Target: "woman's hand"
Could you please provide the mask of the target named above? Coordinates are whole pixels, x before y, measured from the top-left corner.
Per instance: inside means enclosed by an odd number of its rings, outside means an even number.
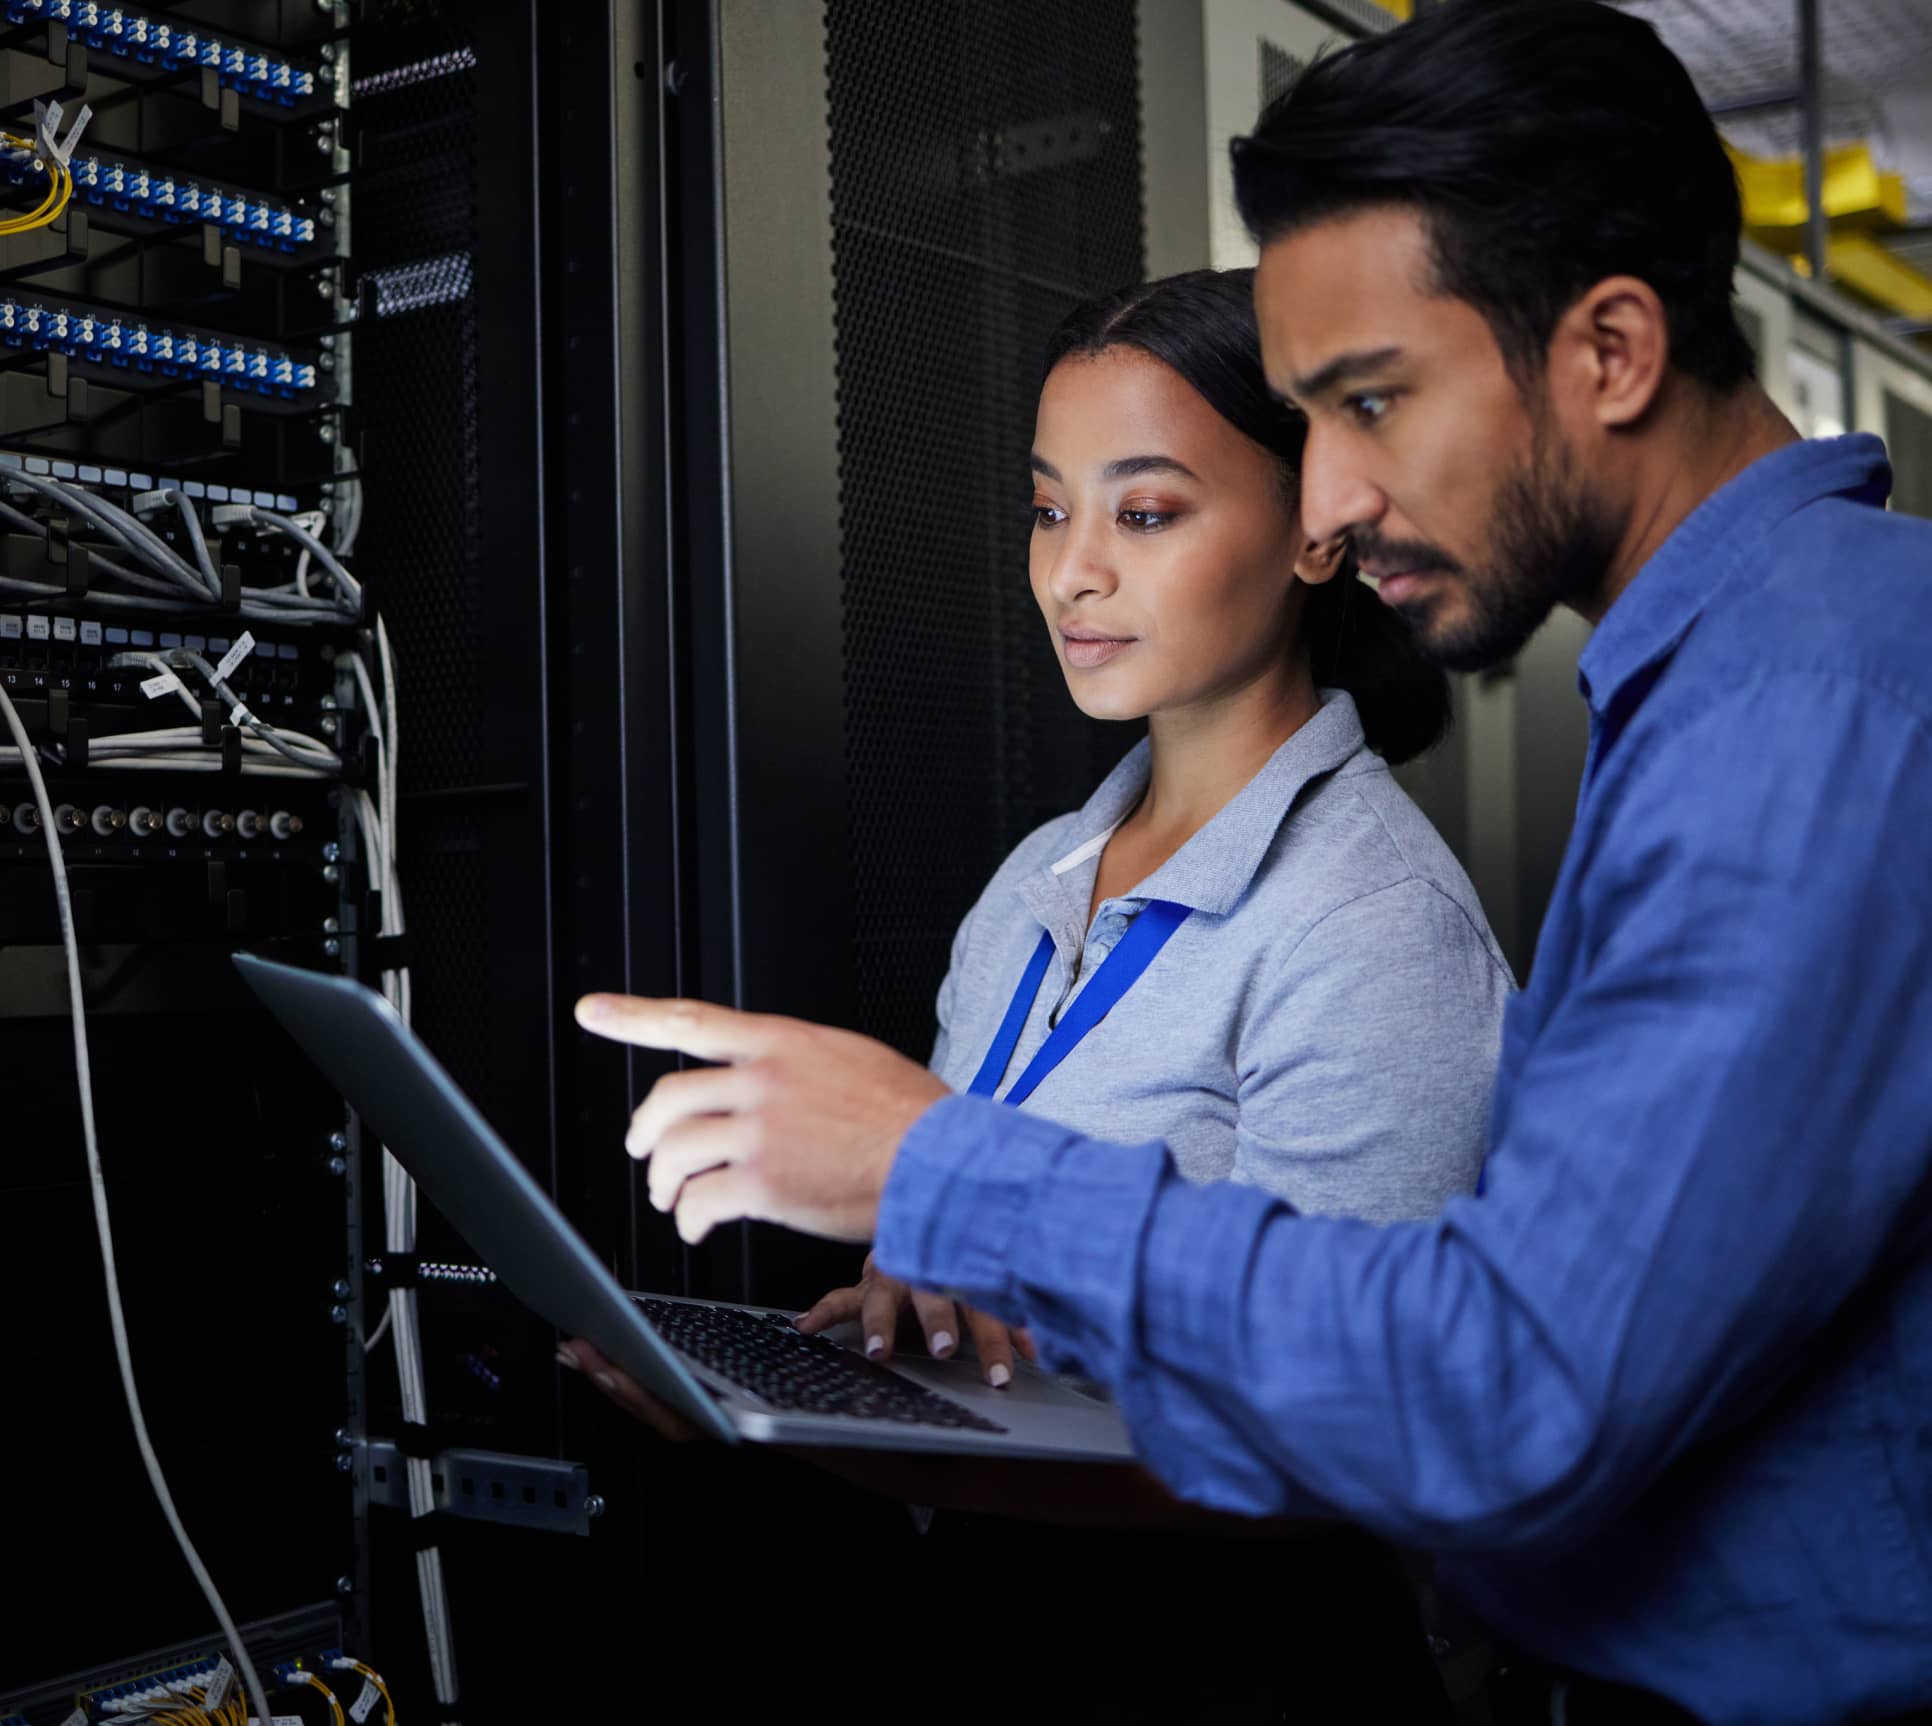
[[[556,1362],[568,1370],[583,1373],[611,1402],[665,1438],[682,1444],[703,1437],[702,1430],[615,1366],[592,1345],[579,1337],[558,1344]]]
[[[963,1335],[971,1334],[986,1382],[1002,1389],[1012,1380],[1015,1351],[1031,1362],[1037,1358],[1029,1333],[946,1297],[915,1290],[878,1271],[870,1253],[857,1286],[832,1291],[794,1321],[800,1331],[813,1335],[842,1322],[856,1320],[861,1324],[867,1358],[883,1361],[891,1357],[902,1313],[909,1302],[925,1334],[928,1351],[934,1358],[949,1358],[956,1350]]]

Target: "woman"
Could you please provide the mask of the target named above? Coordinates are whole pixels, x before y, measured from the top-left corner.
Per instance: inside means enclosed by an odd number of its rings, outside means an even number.
[[[1098,1137],[1163,1141],[1186,1176],[1260,1184],[1302,1209],[1381,1221],[1430,1215],[1476,1181],[1509,972],[1463,870],[1388,770],[1436,742],[1450,719],[1447,681],[1355,574],[1345,548],[1307,543],[1295,507],[1303,422],[1273,399],[1262,372],[1248,271],[1200,271],[1134,287],[1076,309],[1051,341],[1033,448],[1031,584],[1075,701],[1092,718],[1148,721],[1148,733],[1080,811],[1047,824],[1014,850],[960,926],[940,998],[933,1069],[957,1089],[980,1088]],[[970,1334],[990,1382],[1010,1382],[1013,1344],[1001,1324],[876,1275],[869,1263],[859,1286],[830,1293],[798,1321],[809,1332],[858,1318],[869,1354],[890,1355],[902,1305],[912,1302],[933,1355],[948,1355]],[[1076,1038],[1087,989],[1107,998],[1128,982],[1101,1019]]]
[[[1475,1183],[1509,974],[1467,878],[1388,770],[1438,740],[1450,717],[1447,684],[1355,574],[1344,548],[1307,543],[1295,507],[1303,424],[1271,398],[1262,373],[1248,272],[1197,272],[1127,290],[1073,312],[1052,341],[1035,430],[1031,584],[1076,703],[1091,717],[1148,721],[1148,734],[1079,811],[1048,824],[1014,850],[960,926],[940,1000],[933,1068],[944,1078],[1115,1141],[1162,1140],[1187,1176],[1261,1184],[1302,1208],[1380,1221],[1428,1215]],[[1016,1518],[941,1512],[923,1546],[930,1586],[859,1589],[862,1647],[875,1685],[901,1651],[956,1647],[969,1658],[962,1684],[920,1682],[910,1718],[986,1721],[1431,1719],[1447,1711],[1410,1595],[1391,1556],[1347,1531],[1278,1542],[1241,1538],[1126,1470],[1024,1474],[1010,1494],[978,1475],[952,1501],[1016,1509]],[[889,1355],[903,1306],[914,1305],[932,1355],[951,1355],[969,1335],[989,1381],[1006,1385],[1025,1334],[877,1275],[869,1264],[859,1286],[830,1293],[797,1322],[808,1332],[856,1319],[872,1356]],[[656,1418],[632,1386],[624,1405]]]

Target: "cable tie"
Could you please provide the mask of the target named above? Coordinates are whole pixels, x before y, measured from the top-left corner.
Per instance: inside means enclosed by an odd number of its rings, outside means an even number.
[[[404,1456],[416,1460],[432,1460],[446,1448],[440,1430],[426,1423],[405,1420],[400,1427],[396,1443],[398,1449]]]
[[[417,1286],[420,1267],[420,1256],[416,1253],[394,1253],[385,1251],[380,1258],[382,1269],[380,1280],[387,1290],[411,1289]]]
[[[380,972],[397,972],[409,969],[411,965],[410,937],[404,933],[373,937],[368,943],[374,966]]]
[[[417,1553],[436,1548],[442,1544],[448,1514],[441,1511],[433,1511],[421,1516],[411,1518],[407,1524],[407,1540],[410,1550]]]

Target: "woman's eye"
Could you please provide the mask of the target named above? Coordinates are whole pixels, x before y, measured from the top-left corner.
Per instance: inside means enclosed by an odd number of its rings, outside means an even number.
[[[1064,512],[1053,505],[1037,503],[1028,505],[1028,513],[1035,528],[1056,526],[1066,519]]]
[[[1385,393],[1364,392],[1348,396],[1345,401],[1346,410],[1362,425],[1371,426],[1384,419],[1392,404],[1392,396]]]
[[[1156,531],[1170,524],[1174,518],[1173,513],[1141,509],[1128,509],[1120,512],[1118,519],[1120,523],[1133,531],[1142,532]]]

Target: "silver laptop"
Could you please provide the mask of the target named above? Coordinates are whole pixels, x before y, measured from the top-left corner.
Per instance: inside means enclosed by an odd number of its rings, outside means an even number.
[[[1081,1460],[1129,1460],[1133,1453],[1124,1425],[1098,1388],[1016,1363],[1015,1379],[1004,1391],[986,1386],[973,1359],[869,1361],[839,1333],[805,1338],[781,1310],[625,1292],[383,996],[353,981],[240,955],[234,960],[247,982],[510,1292],[569,1336],[585,1338],[647,1389],[720,1440]]]

